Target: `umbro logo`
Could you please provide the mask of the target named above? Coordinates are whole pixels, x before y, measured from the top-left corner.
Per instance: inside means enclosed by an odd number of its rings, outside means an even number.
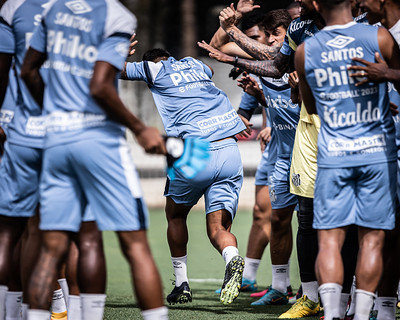
[[[92,11],[92,8],[83,0],[74,0],[72,1],[66,2],[65,5],[75,14],[81,14],[86,13]]]
[[[326,43],[329,46],[341,49],[345,47],[355,40],[355,38],[341,35],[340,35],[330,40]]]
[[[46,9],[50,6],[51,2],[50,1],[48,2],[43,4],[40,6],[44,9]]]

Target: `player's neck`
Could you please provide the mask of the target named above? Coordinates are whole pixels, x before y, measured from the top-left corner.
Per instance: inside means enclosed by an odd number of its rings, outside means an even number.
[[[346,7],[344,8],[339,8],[335,10],[330,10],[329,12],[325,13],[321,13],[325,21],[326,25],[326,26],[335,25],[343,25],[353,21],[353,16],[352,18],[351,11]]]
[[[389,2],[385,4],[385,8],[384,17],[381,22],[383,26],[384,26],[388,29],[389,29],[395,25],[400,19],[400,7],[392,3]]]

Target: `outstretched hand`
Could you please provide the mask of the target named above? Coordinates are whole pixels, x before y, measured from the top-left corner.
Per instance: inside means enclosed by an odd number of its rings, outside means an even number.
[[[132,56],[135,53],[136,49],[134,48],[138,42],[138,40],[135,40],[136,33],[134,33],[130,39],[130,43],[129,48],[128,57]]]
[[[242,88],[244,91],[252,96],[257,97],[261,94],[261,90],[256,80],[252,77],[248,75],[244,75],[246,76],[242,76],[241,79],[237,80],[238,82],[238,86]]]
[[[365,66],[355,65],[348,67],[348,70],[352,70],[357,71],[350,74],[351,77],[356,78],[361,78],[363,79],[356,83],[356,86],[359,86],[369,82],[377,83],[386,81],[386,74],[389,68],[387,64],[380,56],[376,51],[375,56],[376,63],[375,63],[356,57],[351,60],[361,63]]]
[[[224,8],[220,13],[219,18],[221,28],[226,32],[228,32],[229,29],[235,26],[236,22],[237,24],[236,12],[232,3],[229,7]]]
[[[244,138],[248,138],[250,137],[252,132],[252,128],[253,124],[248,120],[246,118],[239,114],[239,116],[243,122],[246,127],[247,128],[236,135]]]
[[[201,42],[197,42],[197,45],[201,48],[209,52],[209,57],[210,57],[217,60],[218,61],[226,63],[233,63],[235,58],[226,54],[223,53],[217,49],[216,49],[208,44],[203,40]]]
[[[254,1],[252,0],[239,0],[238,4],[237,5],[237,12],[238,12],[243,15],[252,11],[255,9],[257,9],[261,7],[258,5],[254,5]]]

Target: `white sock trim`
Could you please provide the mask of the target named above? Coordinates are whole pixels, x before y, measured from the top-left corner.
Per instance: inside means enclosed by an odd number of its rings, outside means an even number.
[[[167,320],[168,318],[168,311],[167,307],[164,306],[162,307],[152,309],[144,310],[140,313],[142,314],[144,320]]]
[[[230,262],[232,258],[238,255],[239,255],[239,251],[238,251],[237,247],[233,246],[228,246],[224,248],[222,252],[222,256],[224,259],[227,266],[229,262]]]
[[[49,320],[51,315],[51,314],[49,311],[45,310],[33,309],[29,309],[28,312],[28,320]]]

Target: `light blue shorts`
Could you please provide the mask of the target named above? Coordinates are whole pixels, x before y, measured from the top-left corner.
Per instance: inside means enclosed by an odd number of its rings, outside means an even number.
[[[270,184],[270,180],[273,174],[274,166],[275,165],[271,165],[268,161],[268,150],[266,149],[263,153],[255,175],[255,185],[260,186],[269,186]]]
[[[30,217],[34,215],[39,201],[39,194],[38,189],[42,164],[42,150],[18,145],[6,142],[5,149],[0,165],[0,214],[12,217]]]
[[[206,168],[197,175],[194,179],[190,180],[186,179],[176,170],[176,178],[172,181],[167,178],[167,181],[164,196],[171,197],[174,202],[178,204],[183,204],[188,206],[192,206],[196,204],[203,194],[204,195],[206,212],[207,214],[218,210],[224,209],[231,213],[232,221],[237,211],[239,193],[243,182],[243,171],[240,153],[235,139],[227,139],[222,141],[212,142],[210,145],[210,161]]]
[[[291,193],[290,192],[290,184],[289,180],[290,164],[291,163],[290,158],[278,158],[276,162],[269,189],[270,196],[272,209],[278,209],[285,208],[298,203],[297,196]]]
[[[347,168],[318,168],[316,179],[314,197],[314,215],[313,228],[318,229],[331,229],[354,224],[363,227],[375,229],[386,229],[390,230],[394,228],[395,220],[397,173],[396,174],[397,166],[396,162],[390,162]]]
[[[42,177],[40,185],[41,197],[41,213],[40,230],[63,230],[75,232],[79,230],[87,204],[89,204],[91,212],[100,230],[129,231],[148,229],[148,212],[143,200],[138,175],[132,160],[129,147],[125,139],[119,135],[93,140],[84,140],[45,149],[44,153]]]

